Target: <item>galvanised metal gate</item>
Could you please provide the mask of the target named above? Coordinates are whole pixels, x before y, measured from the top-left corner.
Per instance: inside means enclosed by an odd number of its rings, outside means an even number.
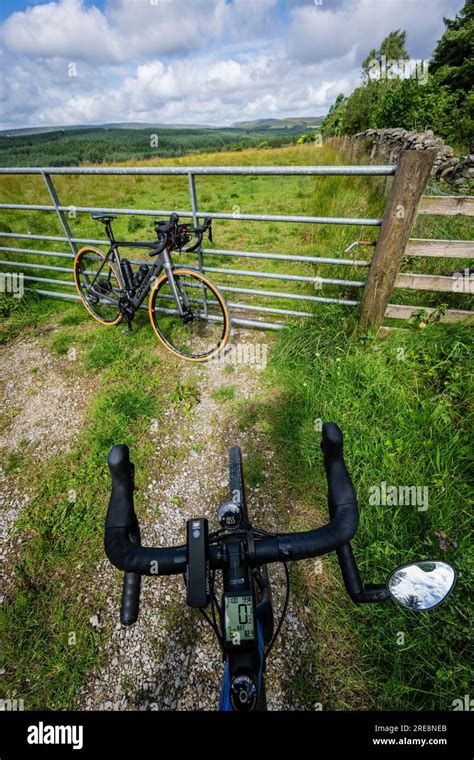
[[[183,218],[190,218],[197,224],[199,218],[208,217],[214,219],[264,222],[347,225],[380,227],[383,219],[230,213],[218,213],[199,209],[196,188],[196,177],[205,175],[282,176],[390,176],[395,174],[396,165],[318,166],[245,166],[139,167],[4,168],[0,168],[1,175],[41,175],[51,198],[51,205],[0,203],[0,209],[56,213],[65,236],[38,235],[20,231],[8,232],[0,231],[0,237],[8,244],[0,246],[0,252],[70,260],[74,259],[79,244],[108,245],[108,241],[74,237],[68,222],[68,214],[72,209],[78,214],[96,212],[121,215],[168,217],[174,210]],[[53,180],[57,175],[114,175],[119,176],[154,175],[184,175],[188,177],[190,209],[136,209],[62,205]],[[233,323],[237,325],[278,330],[285,326],[284,322],[266,322],[268,315],[283,317],[314,317],[312,312],[303,310],[305,306],[315,302],[332,303],[353,307],[361,303],[357,300],[234,286],[218,282],[218,287],[226,294],[241,294],[252,297],[252,304],[228,300],[229,309],[239,312],[250,312],[256,319],[233,318]],[[340,279],[217,267],[207,264],[216,255],[240,259],[245,258],[346,266],[368,267],[371,262],[358,259],[324,257],[209,248],[202,248],[196,253],[200,271],[238,277],[248,277],[357,288],[364,288],[365,280]],[[0,266],[24,269],[23,280],[40,285],[34,290],[41,295],[79,301],[78,295],[66,290],[75,287],[73,279],[61,280],[45,276],[49,271],[73,275],[72,268],[53,264],[8,260],[0,260]],[[7,243],[13,239],[33,240],[68,244],[70,252],[13,247]],[[258,300],[265,297],[302,302],[302,309],[288,309],[264,305]],[[44,289],[43,285],[53,285],[60,290]],[[131,260],[134,264],[144,262]]]

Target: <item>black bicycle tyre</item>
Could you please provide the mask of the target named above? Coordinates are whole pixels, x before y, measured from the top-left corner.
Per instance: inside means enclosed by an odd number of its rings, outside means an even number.
[[[231,321],[227,305],[224,298],[215,284],[207,277],[197,270],[186,267],[177,267],[172,271],[175,277],[182,275],[194,278],[203,284],[213,293],[220,307],[223,317],[222,334],[216,346],[212,349],[202,354],[188,354],[182,351],[171,343],[163,333],[160,327],[156,314],[155,308],[157,297],[162,286],[167,282],[168,278],[166,274],[162,275],[155,283],[152,289],[149,299],[149,317],[155,334],[165,347],[175,355],[186,360],[196,362],[204,362],[216,357],[226,346],[230,337]]]

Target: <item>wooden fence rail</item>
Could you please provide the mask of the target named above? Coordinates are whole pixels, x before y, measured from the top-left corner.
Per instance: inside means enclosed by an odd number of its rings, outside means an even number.
[[[469,260],[474,258],[474,241],[416,239],[410,237],[417,215],[426,214],[449,216],[457,215],[474,216],[474,196],[430,196],[424,195],[436,153],[431,150],[408,150],[401,153],[370,266],[361,304],[359,318],[361,330],[371,326],[379,327],[385,318],[408,319],[422,307],[389,303],[394,288],[432,292],[474,294],[474,281],[469,269],[450,276],[399,272],[404,257],[432,257]],[[448,309],[441,317],[441,321],[454,322],[474,317],[474,312],[461,309]],[[428,313],[432,313],[434,308],[422,308]]]

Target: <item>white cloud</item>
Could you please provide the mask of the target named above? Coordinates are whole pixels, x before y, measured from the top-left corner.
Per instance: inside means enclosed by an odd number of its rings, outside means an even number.
[[[73,94],[63,101],[42,109],[42,120],[46,123],[94,123],[127,120],[149,122],[200,123],[223,125],[248,117],[260,117],[270,115],[325,114],[339,91],[349,92],[357,84],[358,72],[343,76],[334,76],[322,66],[293,67],[285,58],[273,59],[263,56],[244,62],[229,60],[215,62],[211,57],[202,56],[191,61],[175,60],[166,65],[160,60],[138,66],[133,76],[126,77],[119,86],[103,92]]]
[[[315,62],[333,59],[346,53],[349,48],[355,48],[359,59],[363,60],[372,48],[379,46],[385,36],[395,29],[407,30],[407,49],[412,57],[429,57],[440,34],[443,16],[453,16],[462,7],[462,0],[383,0],[348,0],[344,3],[329,3],[323,0],[323,5],[297,3],[293,10],[287,40],[287,49],[290,56],[296,61]]]
[[[57,0],[45,4],[33,6],[22,12],[13,13],[5,22],[1,30],[1,40],[10,52],[42,57],[60,56],[72,60],[84,60],[96,63],[132,62],[146,56],[159,56],[181,53],[189,53],[204,47],[211,40],[237,40],[243,45],[268,31],[276,22],[276,8],[279,0],[235,0],[231,3],[221,0],[108,0],[105,13],[93,6],[86,6],[84,0]]]
[[[52,2],[45,5],[37,5],[29,8],[25,11],[12,14],[3,25],[1,32],[1,38],[7,50],[13,53],[20,53],[44,58],[63,57],[71,61],[80,60],[91,60],[99,62],[120,61],[121,51],[120,39],[112,29],[103,14],[95,7],[85,8],[82,0],[62,0],[58,3]]]
[[[0,28],[0,123],[3,128],[47,124],[67,125],[125,121],[224,124],[250,117],[325,114],[339,92],[350,93],[360,80],[360,61],[387,33],[396,28],[407,29],[409,53],[418,58],[429,54],[443,30],[442,15],[453,17],[463,0],[358,0],[324,0],[322,7],[309,0],[136,0],[108,0],[103,13],[89,0],[54,0],[11,15]],[[69,63],[76,63],[78,76],[70,76]]]

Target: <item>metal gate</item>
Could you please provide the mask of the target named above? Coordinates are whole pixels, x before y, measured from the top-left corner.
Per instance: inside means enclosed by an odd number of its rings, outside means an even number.
[[[108,245],[108,241],[74,237],[68,222],[68,216],[72,208],[77,215],[98,212],[106,214],[165,217],[174,211],[181,217],[190,219],[195,223],[204,217],[215,219],[266,222],[368,226],[380,227],[383,219],[232,213],[220,213],[199,209],[196,188],[196,178],[204,175],[272,176],[393,176],[396,170],[396,165],[318,166],[244,166],[134,167],[8,168],[0,168],[1,175],[41,175],[51,198],[51,205],[0,203],[0,209],[44,212],[57,214],[64,236],[40,235],[18,231],[10,232],[0,231],[0,238],[6,243],[0,247],[0,252],[56,259],[73,260],[79,244]],[[188,179],[190,208],[184,210],[99,207],[62,205],[52,177],[65,175],[112,175],[121,176],[154,175],[162,176],[185,175]],[[226,296],[244,295],[253,297],[251,303],[228,300],[229,307],[235,312],[249,312],[252,318],[234,317],[232,322],[237,325],[278,330],[285,326],[285,322],[266,321],[269,316],[311,318],[315,314],[306,310],[314,302],[333,303],[353,308],[359,304],[357,300],[259,288],[237,287],[231,280],[229,284],[216,283]],[[369,267],[370,261],[347,258],[336,258],[211,248],[202,247],[197,253],[197,263],[201,271],[238,278],[247,277],[356,288],[363,288],[366,280],[337,279],[212,266],[212,257],[217,255],[231,258],[287,261],[293,264],[298,262],[354,267]],[[47,261],[43,264],[28,261],[0,260],[1,268],[22,268],[24,281],[36,283],[35,291],[41,295],[78,301],[77,293],[67,291],[75,287],[72,275],[72,266],[61,266]],[[16,239],[68,244],[69,252],[16,247],[9,242]],[[302,308],[294,309],[263,305],[260,300],[265,297],[286,300],[301,302]],[[72,279],[54,279],[47,275],[52,272],[70,274]],[[54,285],[58,290],[45,289],[45,285]],[[132,259],[133,263],[143,263]]]

